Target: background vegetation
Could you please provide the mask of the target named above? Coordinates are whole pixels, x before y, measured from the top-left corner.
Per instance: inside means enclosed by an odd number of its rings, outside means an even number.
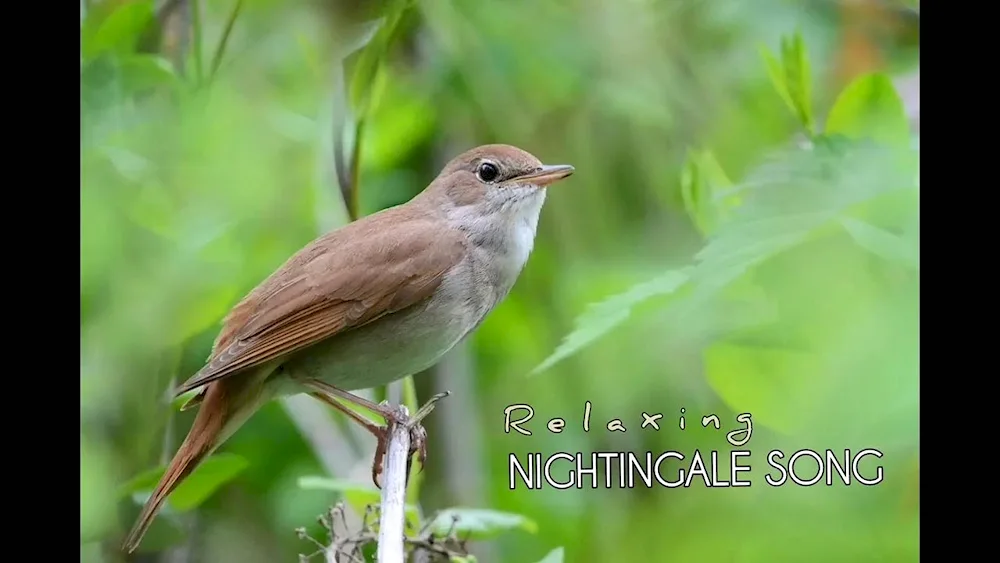
[[[806,561],[916,561],[918,557],[918,6],[916,2],[811,0],[436,1],[108,0],[81,4],[81,561],[114,561],[119,540],[193,417],[168,401],[168,388],[200,368],[227,308],[311,238],[348,220],[337,177],[357,185],[357,213],[366,214],[410,199],[458,151],[491,141],[520,145],[547,162],[575,164],[577,175],[551,190],[534,253],[511,296],[472,337],[431,372],[414,377],[418,398],[451,389],[427,422],[430,456],[412,499],[424,517],[453,506],[495,510],[464,521],[488,539],[471,545],[480,561]],[[286,562],[315,550],[295,529],[324,540],[316,517],[341,498],[349,502],[352,527],[369,496],[370,441],[315,401],[301,397],[268,405],[181,491],[149,534],[138,560]],[[729,450],[725,437],[743,411],[754,415],[752,488],[508,490],[509,453]],[[880,448],[885,481],[878,486],[770,487],[763,483],[765,451]],[[533,437],[503,433],[503,409],[527,402],[537,411]],[[660,431],[639,428],[641,412],[664,414]],[[557,436],[540,429],[545,420],[566,417],[567,429]],[[710,412],[722,419],[722,432],[696,423]],[[579,424],[587,400],[593,403],[591,432]],[[625,434],[602,430],[611,418],[623,419]],[[374,395],[408,398],[397,385]],[[688,429],[675,426],[683,407]]]

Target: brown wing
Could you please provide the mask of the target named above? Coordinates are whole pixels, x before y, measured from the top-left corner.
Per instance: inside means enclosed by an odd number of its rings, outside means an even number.
[[[234,309],[226,320],[209,363],[177,390],[179,395],[249,368],[260,365],[413,305],[430,296],[440,283],[445,273],[458,263],[464,251],[464,238],[456,232],[442,230],[440,224],[417,218],[395,223],[391,230],[386,230],[384,220],[355,223],[315,241],[292,258]]]

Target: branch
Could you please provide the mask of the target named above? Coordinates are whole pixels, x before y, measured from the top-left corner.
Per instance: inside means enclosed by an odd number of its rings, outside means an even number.
[[[386,459],[382,482],[380,517],[377,559],[378,563],[405,563],[404,543],[405,505],[408,463],[410,448],[410,424],[390,424],[386,448]],[[403,405],[391,407],[397,409],[402,420],[409,418],[409,410]]]
[[[432,412],[437,402],[449,395],[450,390],[435,395],[429,400],[411,417],[405,405],[387,406],[395,411],[395,416],[387,417],[388,433],[382,481],[377,559],[378,563],[405,563],[405,516],[406,490],[410,469],[410,455],[413,450],[420,450],[425,442],[426,434],[420,422]]]

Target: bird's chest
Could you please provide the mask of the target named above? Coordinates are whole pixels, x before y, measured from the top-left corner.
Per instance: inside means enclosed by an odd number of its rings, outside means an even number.
[[[507,296],[524,268],[531,252],[534,239],[534,230],[528,222],[512,226],[507,232],[490,236],[470,237],[472,242],[466,266],[467,288],[467,297],[477,314],[476,325]]]

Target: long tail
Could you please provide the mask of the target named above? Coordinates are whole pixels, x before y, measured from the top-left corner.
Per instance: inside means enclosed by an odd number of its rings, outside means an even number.
[[[190,431],[170,463],[166,471],[149,499],[143,508],[136,522],[123,544],[123,549],[130,554],[135,551],[165,500],[175,489],[222,441],[225,427],[233,418],[235,406],[224,382],[210,384],[205,392],[204,399]]]

